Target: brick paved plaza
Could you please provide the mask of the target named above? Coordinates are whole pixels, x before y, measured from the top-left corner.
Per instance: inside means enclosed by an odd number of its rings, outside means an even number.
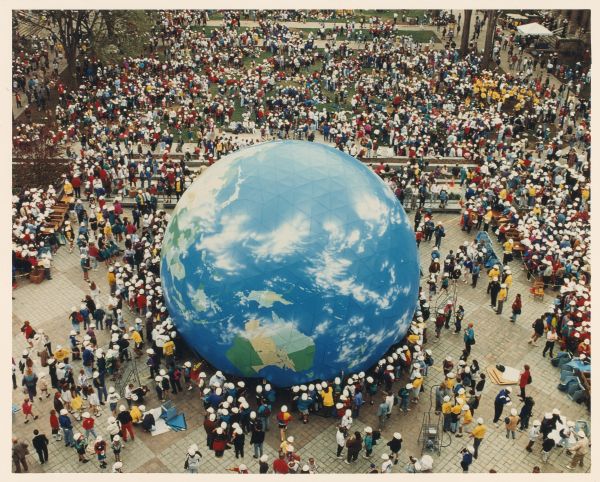
[[[556,388],[560,372],[541,356],[542,347],[535,348],[527,344],[533,319],[550,304],[552,292],[548,293],[544,301],[534,301],[529,294],[529,285],[518,261],[513,261],[514,283],[508,301],[519,291],[523,297],[523,312],[515,325],[509,322],[510,308],[498,316],[492,311],[485,293],[486,280],[482,279],[476,290],[460,282],[458,286],[458,299],[466,311],[465,322],[474,322],[478,342],[472,349],[472,358],[478,360],[482,368],[500,363],[520,369],[524,363],[530,364],[534,381],[527,391],[536,401],[532,420],[543,418],[544,413],[556,407],[571,420],[589,420],[590,415],[585,406],[576,404]],[[87,285],[83,280],[76,252],[70,254],[62,247],[54,259],[53,280],[35,286],[24,280],[13,293],[13,355],[17,361],[26,344],[19,330],[24,320],[30,320],[34,328],[43,328],[50,336],[54,347],[58,344],[67,345],[69,332],[68,311],[72,305],[77,305],[87,292]],[[138,430],[135,441],[127,444],[122,454],[125,472],[182,472],[186,451],[191,443],[197,443],[203,455],[200,471],[208,473],[225,473],[227,468],[238,466],[232,450],[226,451],[223,459],[217,459],[206,447],[206,439],[202,423],[204,414],[199,389],[173,396],[176,406],[185,413],[189,430],[179,433],[171,432],[153,437]],[[476,416],[484,417],[488,432],[480,449],[480,456],[471,467],[471,472],[529,472],[538,464],[544,472],[566,472],[564,465],[571,459],[559,449],[554,450],[547,465],[541,462],[539,442],[531,455],[524,450],[528,440],[527,433],[518,433],[515,441],[506,438],[503,426],[496,428],[492,425],[493,400],[499,389],[488,380]],[[420,445],[417,441],[423,414],[430,410],[430,388],[442,381],[441,361],[449,354],[457,361],[463,349],[462,337],[445,330],[437,342],[431,327],[427,347],[432,349],[435,365],[430,369],[419,404],[407,415],[401,414],[396,407],[380,443],[375,448],[372,460],[379,466],[385,445],[395,431],[401,431],[404,440],[399,464],[392,471],[402,473],[410,455],[421,456]],[[287,432],[295,437],[294,445],[302,460],[314,457],[322,473],[365,473],[370,463],[361,457],[350,466],[335,457],[335,423],[330,419],[312,416],[307,426],[293,419]],[[42,467],[33,455],[29,456],[31,472],[101,472],[94,456],[89,464],[80,464],[74,449],[65,448],[62,442],[52,441],[49,450],[49,462]],[[22,414],[17,413],[13,420],[13,435],[30,442],[34,428],[38,428],[50,438],[49,415],[52,404],[51,399],[34,403],[34,410],[41,418],[24,426]],[[435,473],[461,472],[458,451],[469,443],[467,438],[446,437],[440,457],[433,453]],[[469,238],[459,228],[457,214],[437,214],[434,219],[443,221],[448,233],[442,244],[442,256]],[[360,431],[366,425],[377,426],[376,406],[365,405],[353,427]],[[271,428],[267,434],[265,450],[271,464],[276,455],[279,443],[277,429]],[[108,290],[105,267],[101,264],[97,272],[91,272],[91,279],[99,283],[104,303]],[[258,473],[258,465],[247,439],[244,462],[252,473]],[[97,419],[96,430],[107,438],[106,423],[108,409],[105,405],[103,415]],[[430,246],[424,242],[420,249],[422,265],[428,266]],[[151,383],[146,408],[151,409],[159,405]],[[13,390],[13,403],[20,405],[23,396],[21,390]],[[108,335],[104,332],[98,335],[98,345],[106,345]],[[575,471],[590,470],[590,462],[588,454],[583,467]],[[74,421],[75,431],[80,430],[80,422]],[[127,321],[134,317],[125,309]],[[274,411],[282,404],[279,396]],[[393,388],[396,392],[402,382],[397,382]],[[108,462],[112,463],[112,453],[108,454]],[[80,361],[73,364],[78,370]]]

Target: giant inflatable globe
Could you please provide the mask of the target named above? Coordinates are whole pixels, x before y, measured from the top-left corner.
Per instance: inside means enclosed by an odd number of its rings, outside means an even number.
[[[182,196],[172,215],[162,247],[161,277],[167,306],[177,328],[187,343],[210,363],[226,373],[247,377],[263,377],[278,386],[288,386],[316,379],[329,379],[343,372],[357,372],[372,366],[391,346],[405,335],[415,310],[419,283],[419,268],[415,237],[403,208],[385,183],[361,162],[343,152],[324,145],[296,140],[261,144],[230,154],[205,171]]]

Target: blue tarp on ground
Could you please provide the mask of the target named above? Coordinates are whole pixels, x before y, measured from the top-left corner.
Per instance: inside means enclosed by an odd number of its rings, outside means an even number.
[[[162,413],[160,417],[164,420],[169,428],[175,431],[182,431],[187,429],[187,424],[185,418],[185,416],[183,412],[178,413],[177,409],[171,401],[166,401],[161,407]]]
[[[495,253],[491,240],[488,234],[484,231],[480,231],[475,238],[477,242],[483,241],[486,252],[484,262],[486,268],[491,268],[496,264],[501,265],[499,259]]]
[[[172,430],[177,431],[183,431],[187,429],[187,425],[184,414],[182,413],[181,413],[166,421],[167,424]]]

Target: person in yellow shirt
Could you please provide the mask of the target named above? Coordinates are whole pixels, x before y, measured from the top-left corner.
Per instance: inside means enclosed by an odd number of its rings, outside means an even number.
[[[171,338],[169,338],[164,344],[162,349],[163,351],[163,355],[165,358],[165,362],[168,367],[170,359],[174,356],[175,348],[175,344]]]
[[[65,360],[69,357],[70,353],[70,351],[58,345],[56,350],[54,352],[54,358],[58,363],[65,362]]]
[[[130,411],[130,413],[133,423],[136,424],[140,423],[142,420],[142,413],[140,409],[139,409],[137,405],[134,405]]]
[[[113,235],[112,228],[111,224],[107,222],[108,223],[105,223],[104,229],[103,231],[106,239],[110,241],[114,240],[113,239]]]
[[[504,281],[503,281],[506,285],[507,295],[512,285],[513,279],[513,278],[511,270],[508,267],[504,272]]]
[[[490,224],[492,220],[493,214],[492,210],[490,206],[489,205],[486,209],[486,213],[483,217],[483,230],[484,232],[488,232]]]
[[[500,275],[499,265],[494,265],[490,270],[488,273],[488,278],[489,278],[488,282],[487,293],[489,294],[491,289],[491,285],[494,280],[494,278],[498,279]]]
[[[142,339],[140,333],[132,327],[131,326],[129,330],[130,332],[130,336],[131,338],[134,343],[134,350],[138,358],[141,354],[141,349]]]
[[[457,433],[459,422],[460,416],[462,412],[462,408],[460,404],[457,403],[451,407],[451,432],[455,434]]]
[[[64,186],[63,190],[65,195],[70,196],[74,193],[73,192],[74,189],[72,185],[68,179],[65,179]]]
[[[333,388],[330,386],[324,386],[320,393],[323,401],[323,406],[326,410],[325,411],[327,415],[327,411],[335,413],[334,407]],[[325,385],[323,382],[321,386]]]
[[[588,186],[585,187],[582,187],[581,192],[582,198],[586,203],[589,198],[590,194],[590,192],[589,186]]]
[[[459,428],[459,433],[456,434],[457,437],[463,437],[463,430],[471,424],[473,417],[469,406],[466,403],[462,405],[461,410],[462,415],[461,418],[461,422]]]
[[[483,418],[478,418],[476,427],[470,432],[470,437],[474,439],[473,443],[475,451],[474,452],[474,458],[477,459],[478,455],[478,449],[484,438],[487,430],[487,428],[485,427]]]
[[[419,338],[419,335],[414,333],[411,333],[407,338],[407,342],[412,345],[414,345],[418,342]]]
[[[514,242],[512,239],[508,239],[503,245],[504,253],[503,260],[503,264],[505,265],[513,259],[513,255],[512,254],[514,246]]]
[[[116,289],[116,276],[114,273],[114,267],[110,266],[108,270],[107,276],[107,280],[109,285],[111,295],[112,294],[114,294]]]
[[[506,287],[507,286],[505,283],[501,283],[501,288],[498,294],[497,299],[497,309],[496,314],[501,314],[502,313],[503,305],[507,298],[508,294]]]
[[[449,390],[453,390],[454,387],[456,382],[456,377],[454,373],[455,372],[449,372],[448,374],[445,382],[446,386]]]
[[[423,381],[422,375],[418,374],[411,382],[413,386],[412,391],[413,398],[413,402],[418,402],[421,388]]]
[[[443,430],[448,433],[451,429],[451,410],[453,405],[451,401],[450,396],[446,395],[443,399],[443,402],[441,408],[442,413],[443,417]]]
[[[83,400],[80,393],[75,390],[72,390],[71,393],[72,393],[71,408],[73,412],[74,417],[77,421],[81,419],[81,413],[80,413],[83,407]]]

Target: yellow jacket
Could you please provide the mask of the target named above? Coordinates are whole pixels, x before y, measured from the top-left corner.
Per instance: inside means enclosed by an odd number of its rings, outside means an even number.
[[[472,410],[467,410],[463,412],[463,419],[462,421],[463,425],[467,425],[471,423],[473,419],[473,417],[471,411]]]
[[[73,398],[71,402],[71,406],[73,410],[79,410],[82,408],[83,404],[83,400],[81,396],[79,395],[78,395],[74,397]]]
[[[61,362],[70,355],[70,351],[66,349],[62,348],[60,349],[55,351],[54,354],[54,358],[55,358],[57,362]]]
[[[472,433],[473,437],[479,439],[483,439],[487,430],[485,426],[479,424],[472,430],[471,435]]]
[[[139,423],[142,419],[142,414],[140,410],[137,406],[135,406],[130,410],[130,414],[134,423]]]
[[[451,413],[452,405],[452,403],[450,402],[444,402],[442,405],[442,412],[443,414],[447,414]]]
[[[501,288],[498,294],[498,301],[505,301],[507,297],[507,289],[505,288]]]
[[[175,350],[175,345],[173,341],[169,339],[163,346],[163,355],[166,356],[172,356]]]
[[[499,269],[493,268],[492,268],[488,274],[489,279],[492,280],[493,280],[494,277],[498,277],[499,279]]]
[[[330,387],[328,387],[328,390],[322,390],[320,394],[323,400],[323,405],[326,407],[331,407],[334,405],[333,394],[333,389]]]

